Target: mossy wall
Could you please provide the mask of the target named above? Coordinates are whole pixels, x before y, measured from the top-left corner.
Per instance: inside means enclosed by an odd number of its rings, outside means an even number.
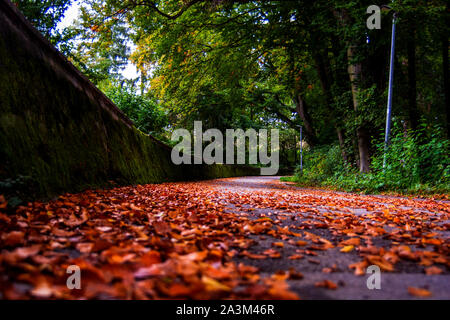
[[[0,192],[10,197],[27,195],[31,198],[49,197],[64,192],[75,192],[91,187],[107,186],[112,182],[123,184],[154,183],[168,181],[202,179],[258,174],[259,170],[247,167],[220,165],[173,165],[170,158],[171,148],[137,130],[123,113],[31,26],[9,1],[0,0]]]

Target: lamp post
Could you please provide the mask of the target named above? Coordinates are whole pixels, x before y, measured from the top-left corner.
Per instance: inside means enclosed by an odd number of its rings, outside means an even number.
[[[390,143],[389,137],[391,126],[392,99],[393,91],[394,69],[395,45],[395,34],[397,14],[395,11],[393,15],[392,26],[391,42],[390,63],[389,81],[388,96],[387,106],[386,121],[386,125],[385,134],[384,147],[383,168],[385,168],[386,164],[387,151],[389,146],[389,141]],[[389,9],[391,7],[383,6]]]
[[[302,156],[302,126],[300,126],[300,170],[301,174],[303,173],[303,169]]]

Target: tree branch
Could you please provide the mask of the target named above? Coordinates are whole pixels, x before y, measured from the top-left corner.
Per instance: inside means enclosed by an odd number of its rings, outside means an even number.
[[[186,10],[197,3],[203,2],[205,0],[192,0],[186,4],[176,13],[172,15],[166,13],[160,10],[154,1],[144,1],[143,3],[151,8],[160,15],[170,20],[174,20],[181,16]]]

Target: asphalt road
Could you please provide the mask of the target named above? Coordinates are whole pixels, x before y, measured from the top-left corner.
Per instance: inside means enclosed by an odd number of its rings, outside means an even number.
[[[258,267],[262,276],[269,276],[278,271],[286,271],[292,268],[303,274],[303,278],[298,280],[288,280],[291,290],[295,291],[302,299],[425,299],[409,294],[408,287],[423,288],[433,293],[428,299],[450,299],[450,274],[447,254],[447,264],[440,265],[442,274],[426,275],[424,271],[426,266],[422,265],[416,261],[401,260],[395,264],[395,270],[391,272],[381,272],[381,289],[368,289],[367,284],[368,274],[356,276],[348,265],[362,260],[358,249],[345,253],[340,252],[341,247],[336,247],[326,250],[308,250],[306,254],[302,254],[303,258],[296,260],[287,258],[298,253],[299,247],[287,238],[285,240],[265,235],[250,235],[255,241],[249,252],[259,254],[274,247],[273,242],[283,242],[283,246],[275,249],[282,254],[280,258],[252,259],[245,256],[235,256],[234,261]],[[279,181],[279,177],[242,177],[240,178],[216,180],[211,183],[222,192],[230,194],[230,201],[226,204],[227,210],[244,215],[251,219],[266,217],[276,219],[279,227],[298,228],[328,240],[335,245],[345,238],[330,229],[319,225],[325,215],[332,213],[372,217],[384,207],[430,214],[434,217],[434,225],[448,225],[449,201],[440,201],[382,196],[370,196],[348,193],[299,188]],[[256,194],[262,199],[279,199],[280,204],[289,199],[288,207],[299,207],[291,212],[281,209],[265,208],[263,201],[257,207],[249,203],[236,201],[236,193],[243,199],[252,198]],[[371,237],[371,243],[378,248],[382,247],[387,250],[396,242],[383,236]],[[336,290],[317,286],[317,281],[330,280],[337,284]],[[436,233],[448,244],[450,231],[440,228]],[[413,250],[434,250],[428,246],[420,248],[410,245]],[[437,204],[442,209],[435,213],[429,211]],[[300,253],[307,250],[307,246],[300,249]],[[340,206],[344,202],[345,207]]]

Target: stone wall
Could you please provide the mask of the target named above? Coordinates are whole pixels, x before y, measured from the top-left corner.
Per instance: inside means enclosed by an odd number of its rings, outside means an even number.
[[[136,184],[183,180],[202,179],[258,174],[258,169],[239,166],[215,165],[173,165],[170,158],[171,148],[136,129],[131,121],[98,89],[38,32],[8,0],[0,0],[0,192],[11,198],[47,198],[63,192],[75,192],[94,187],[103,187],[113,184]]]

